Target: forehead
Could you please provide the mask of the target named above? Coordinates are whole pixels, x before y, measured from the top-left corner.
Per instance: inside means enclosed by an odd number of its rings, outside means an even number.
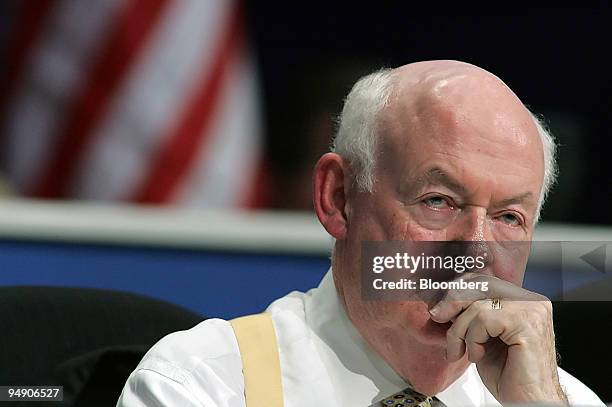
[[[532,117],[517,97],[498,78],[478,72],[460,72],[452,75],[427,77],[419,81],[399,81],[389,105],[381,114],[382,152],[389,160],[385,159],[383,167],[395,166],[394,172],[417,176],[417,172],[424,169],[432,160],[447,162],[459,171],[477,172],[493,172],[499,177],[506,175],[512,179],[523,178],[525,182],[532,182],[535,189],[543,176],[543,154],[541,141]]]
[[[510,145],[515,144],[524,145],[530,141],[538,141],[537,132],[530,114],[513,92],[498,79],[490,74],[471,69],[436,75],[431,74],[418,81],[398,80],[397,89],[388,107],[383,113],[384,119],[393,127],[401,131],[413,128],[452,130],[470,129],[477,132],[486,132],[490,140],[503,141]],[[434,136],[445,136],[443,132],[434,132]],[[447,135],[451,136],[457,132],[447,132]]]

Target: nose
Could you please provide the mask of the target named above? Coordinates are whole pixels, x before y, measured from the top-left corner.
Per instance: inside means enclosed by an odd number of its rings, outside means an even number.
[[[471,206],[463,209],[461,213],[452,224],[452,228],[449,232],[448,240],[460,241],[481,242],[491,241],[492,237],[491,226],[487,218],[487,213],[485,208]]]
[[[458,242],[462,242],[463,250],[466,256],[470,256],[474,258],[480,257],[485,265],[485,271],[494,261],[493,251],[491,245],[494,244],[490,223],[487,217],[486,209],[477,207],[470,207],[465,209],[454,225],[451,240]]]

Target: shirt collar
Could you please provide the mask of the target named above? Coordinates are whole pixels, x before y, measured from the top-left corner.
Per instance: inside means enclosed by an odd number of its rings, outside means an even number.
[[[314,334],[313,338],[318,352],[326,362],[325,364],[335,389],[343,400],[351,399],[361,403],[365,398],[370,402],[375,402],[390,394],[400,391],[409,385],[377,354],[368,345],[350,321],[338,296],[330,269],[326,274],[318,287],[312,291],[305,304],[306,322]]]

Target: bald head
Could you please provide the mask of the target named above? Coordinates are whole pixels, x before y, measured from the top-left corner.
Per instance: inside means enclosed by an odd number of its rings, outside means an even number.
[[[495,125],[504,127],[504,134],[515,138],[517,140],[508,140],[526,143],[530,137],[539,142],[537,129],[530,113],[516,95],[496,76],[478,67],[458,61],[428,61],[406,65],[391,71],[392,91],[388,104],[382,113],[390,113],[382,117],[396,119],[409,115],[414,120],[424,120],[434,117],[438,120],[455,123],[460,125],[469,120],[491,120]]]
[[[531,154],[539,157],[541,167],[531,169],[542,174],[539,196],[538,213],[547,192],[554,180],[555,173],[554,156],[554,144],[551,137],[515,94],[496,76],[476,66],[459,61],[442,60],[412,63],[392,70],[381,70],[359,80],[347,98],[341,117],[339,131],[334,143],[334,150],[349,161],[354,169],[357,183],[363,190],[373,191],[374,185],[376,156],[380,153],[382,144],[389,142],[393,149],[399,148],[410,140],[418,137],[437,138],[436,143],[464,143],[469,136],[475,148],[492,144],[502,145],[508,154]]]

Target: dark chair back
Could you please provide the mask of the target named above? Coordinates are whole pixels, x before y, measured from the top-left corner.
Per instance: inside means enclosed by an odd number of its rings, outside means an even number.
[[[193,327],[205,318],[178,306],[139,295],[116,291],[82,288],[27,286],[0,287],[0,379],[0,385],[44,385],[55,384],[64,386],[64,402],[60,406],[114,406],[127,378],[150,347],[168,333]]]

